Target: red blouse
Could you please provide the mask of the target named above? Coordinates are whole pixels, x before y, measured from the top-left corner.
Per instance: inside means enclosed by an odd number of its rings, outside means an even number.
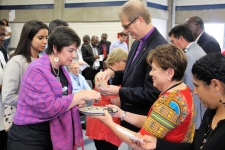
[[[104,140],[119,147],[120,146],[122,142],[113,132],[109,127],[104,124],[98,119],[93,118],[89,117],[87,117],[86,124],[86,137],[87,135],[90,139],[103,140]],[[110,104],[112,104],[110,100],[111,98],[115,98],[117,96],[105,96],[101,95],[102,97],[102,99],[98,102],[100,103],[94,103],[93,106],[104,106]],[[113,118],[113,121],[118,124],[120,124],[120,119],[118,118]]]
[[[152,106],[149,111],[147,120],[146,121],[140,131],[141,134],[143,135],[147,134],[156,136],[158,138],[167,140],[167,141],[183,143],[190,143],[194,140],[193,139],[195,128],[194,119],[195,113],[195,109],[193,99],[190,88],[188,86],[186,89],[182,90],[177,90],[173,92],[167,92],[160,95],[159,97]]]

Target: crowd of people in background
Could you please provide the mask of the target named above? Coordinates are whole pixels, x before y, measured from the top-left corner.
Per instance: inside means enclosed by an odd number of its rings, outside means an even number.
[[[207,150],[216,149],[220,150],[225,149],[225,143],[219,141],[225,136],[223,128],[225,124],[225,101],[224,97],[225,77],[225,56],[221,53],[221,49],[216,39],[205,32],[203,20],[197,16],[193,16],[185,20],[183,24],[173,27],[168,34],[171,44],[166,40],[152,23],[150,10],[143,2],[136,0],[130,0],[120,7],[118,14],[121,24],[124,30],[120,32],[117,40],[109,42],[107,33],[102,33],[100,38],[96,35],[84,35],[82,41],[78,34],[65,21],[58,19],[52,20],[48,26],[41,21],[35,20],[28,21],[24,24],[17,47],[10,57],[9,44],[13,35],[7,19],[0,20],[0,135],[0,149],[17,150],[34,149],[77,150],[79,146],[84,150],[84,145],[79,108],[87,106],[105,106],[119,110],[111,116],[108,111],[104,111],[104,116],[86,117],[86,135],[94,141],[97,150],[117,150],[123,141],[128,144],[127,150],[150,150],[154,149],[159,150],[170,149],[185,150],[198,149]],[[119,129],[125,130],[138,139],[131,139],[119,131]],[[127,43],[128,36],[136,40],[129,47]]]

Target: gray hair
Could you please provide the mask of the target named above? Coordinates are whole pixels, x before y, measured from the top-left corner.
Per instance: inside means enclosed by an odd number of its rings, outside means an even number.
[[[69,70],[72,66],[72,65],[76,64],[80,65],[77,63],[79,62],[75,60],[74,59],[68,67]]]

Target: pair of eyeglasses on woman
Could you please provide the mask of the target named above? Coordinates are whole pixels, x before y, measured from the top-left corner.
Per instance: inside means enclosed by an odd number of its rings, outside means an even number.
[[[123,27],[124,29],[128,29],[130,25],[136,21],[139,17],[137,17],[127,25],[124,25]]]

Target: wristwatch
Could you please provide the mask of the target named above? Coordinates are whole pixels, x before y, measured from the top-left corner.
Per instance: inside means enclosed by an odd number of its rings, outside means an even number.
[[[126,111],[124,111],[124,112],[120,119],[122,120],[120,121],[123,121],[126,115]]]

